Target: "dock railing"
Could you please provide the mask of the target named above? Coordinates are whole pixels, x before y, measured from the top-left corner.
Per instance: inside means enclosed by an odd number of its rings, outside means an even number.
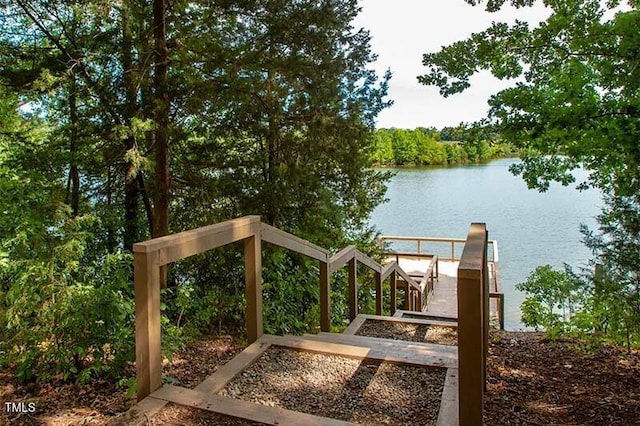
[[[392,256],[396,256],[396,262],[401,257],[415,257],[426,258],[433,256],[442,261],[456,262],[461,260],[461,255],[458,257],[458,251],[463,249],[468,239],[460,238],[432,237],[396,236],[388,236],[384,235],[377,238],[379,244],[404,242],[405,243],[415,243],[416,251],[414,252],[407,250],[397,250],[387,251],[386,254]],[[505,303],[499,271],[499,252],[497,240],[488,240],[488,267],[490,288],[489,293],[493,310],[496,314],[499,329],[504,329],[504,319]],[[425,244],[430,244],[436,246],[448,246],[448,256],[430,254],[424,251]],[[436,266],[436,279],[439,274],[437,264]]]
[[[383,307],[382,282],[391,276],[391,311],[395,312],[396,289],[398,279],[405,281],[405,309],[414,310],[419,304],[420,285],[395,262],[383,266],[351,245],[331,257],[329,251],[310,242],[261,222],[259,215],[240,218],[134,244],[135,329],[137,394],[139,401],[161,386],[161,365],[160,280],[162,267],[191,256],[243,240],[244,252],[247,341],[250,345],[263,335],[262,258],[262,241],[302,254],[319,262],[320,308],[320,327],[322,331],[331,331],[330,311],[330,275],[345,265],[349,265],[350,320],[354,319],[358,312],[357,297],[356,261],[374,271],[376,294],[376,314],[382,314]]]

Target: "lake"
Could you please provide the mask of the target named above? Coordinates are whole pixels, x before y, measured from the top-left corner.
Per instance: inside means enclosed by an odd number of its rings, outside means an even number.
[[[525,296],[513,287],[525,279],[537,266],[547,264],[561,268],[566,262],[576,270],[586,265],[591,256],[590,250],[583,245],[579,226],[582,222],[594,230],[602,202],[598,190],[578,191],[575,186],[564,187],[553,183],[546,193],[528,189],[522,179],[511,174],[507,168],[518,159],[500,159],[489,163],[446,167],[392,169],[396,174],[388,184],[387,203],[381,205],[372,213],[371,224],[384,235],[394,235],[465,238],[471,222],[486,222],[490,238],[498,241],[500,271],[505,299],[505,325],[507,329],[523,328],[520,319],[520,304]],[[578,182],[585,179],[587,172],[579,171],[575,173]]]

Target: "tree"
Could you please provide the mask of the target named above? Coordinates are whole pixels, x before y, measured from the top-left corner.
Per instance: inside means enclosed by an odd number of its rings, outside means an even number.
[[[640,35],[637,30],[640,25],[640,14],[637,1],[630,1],[623,11],[613,11],[620,1],[603,2],[598,0],[561,0],[545,3],[551,10],[551,16],[537,27],[531,29],[526,23],[518,21],[514,24],[496,23],[486,30],[434,53],[424,54],[423,63],[429,70],[418,79],[424,84],[440,86],[441,95],[448,96],[468,88],[470,76],[481,70],[487,70],[500,79],[520,79],[515,85],[496,94],[489,101],[491,107],[488,120],[506,141],[523,150],[522,164],[513,167],[513,171],[522,175],[530,187],[546,190],[551,180],[568,184],[574,180],[569,171],[581,165],[590,171],[589,180],[580,187],[589,185],[627,195],[637,192],[640,188],[638,140],[640,136],[640,70],[637,65],[640,55]],[[487,1],[487,10],[494,11],[500,8],[507,0]],[[511,0],[511,4],[517,7],[529,7],[534,2],[527,0]],[[467,0],[471,5],[485,2]]]
[[[365,247],[374,240],[367,224],[369,214],[383,198],[386,174],[371,170],[375,117],[384,106],[389,74],[380,79],[369,66],[373,59],[368,32],[351,26],[358,11],[357,0],[277,0],[168,2],[164,0],[144,1],[0,0],[0,188],[7,205],[0,212],[0,364],[13,363],[43,379],[59,372],[73,376],[98,374],[131,358],[132,307],[131,260],[127,252],[139,240],[257,213],[266,221],[333,250],[354,241]],[[227,248],[226,254],[216,253],[176,265],[168,276],[169,287],[163,293],[165,331],[180,333],[184,324],[207,328],[218,317],[242,323],[242,272],[237,266],[237,251]],[[265,259],[265,301],[301,300],[301,307],[283,318],[296,319],[295,330],[310,326],[317,297],[316,265],[290,255]],[[266,306],[266,323],[281,331],[290,326],[279,324],[283,309]],[[93,331],[81,328],[96,322],[102,325]],[[74,336],[73,326],[84,331]],[[292,265],[284,275],[282,265]]]
[[[522,176],[530,187],[545,191],[553,180],[566,185],[575,181],[570,171],[580,166],[589,171],[588,180],[579,183],[578,188],[595,187],[602,191],[606,203],[599,221],[600,230],[597,234],[584,229],[586,244],[592,249],[599,273],[582,274],[581,291],[588,296],[584,304],[587,308],[576,317],[576,326],[590,332],[602,333],[618,342],[623,335],[627,345],[637,344],[640,325],[640,297],[637,256],[640,251],[638,220],[640,185],[640,70],[640,5],[638,1],[559,0],[545,2],[552,15],[534,29],[517,20],[515,24],[495,23],[486,30],[434,53],[425,54],[422,61],[429,71],[418,79],[424,84],[440,86],[441,95],[448,96],[469,88],[469,77],[480,70],[488,70],[501,79],[519,79],[513,86],[494,95],[489,101],[491,108],[485,124],[492,126],[504,140],[521,149],[523,162],[513,166],[512,171]],[[508,0],[489,0],[486,9],[494,12]],[[530,0],[510,0],[515,7],[527,7],[534,3]],[[467,0],[471,5],[485,2]]]

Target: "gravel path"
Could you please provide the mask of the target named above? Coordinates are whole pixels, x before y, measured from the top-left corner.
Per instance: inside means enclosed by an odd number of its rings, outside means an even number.
[[[432,326],[420,324],[414,324],[390,321],[372,320],[367,319],[362,325],[355,334],[357,335],[415,342],[423,342],[447,345],[457,345],[457,330],[455,327],[437,326]]]
[[[368,425],[432,425],[436,423],[446,373],[446,369],[414,367],[303,352],[272,347],[249,368],[227,385],[219,394],[270,406],[275,406],[321,416]]]

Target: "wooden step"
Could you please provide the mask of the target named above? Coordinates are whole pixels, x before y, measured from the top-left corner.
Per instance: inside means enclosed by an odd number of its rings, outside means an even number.
[[[411,342],[362,336],[323,332],[316,335],[303,335],[305,339],[317,342],[321,344],[338,344],[367,349],[365,358],[378,359],[391,362],[427,366],[436,366],[450,368],[457,368],[457,347],[417,342]]]
[[[426,312],[415,311],[401,310],[397,310],[393,316],[393,317],[405,319],[415,319],[413,318],[408,318],[404,317],[405,314],[414,316],[420,318],[414,318],[416,319],[433,320],[446,322],[451,323],[457,323],[458,317],[450,313]]]
[[[444,320],[434,319],[423,319],[405,318],[393,316],[394,317],[375,315],[363,314],[359,314],[343,332],[343,334],[355,334],[366,320],[374,320],[396,322],[409,324],[428,325],[434,326],[457,327],[457,321],[455,324],[448,319]],[[407,313],[412,311],[403,311]]]
[[[301,337],[293,336],[269,336],[273,345],[288,348],[327,354],[402,364],[422,366],[431,366],[447,368],[457,368],[457,352],[452,352],[451,348],[444,347],[445,349],[419,347],[408,342],[402,342],[398,344],[383,338],[381,343],[357,344],[346,341],[340,341],[340,338],[331,336],[349,336],[341,334],[324,333],[320,335],[306,335]],[[407,344],[402,347],[402,343]]]
[[[352,423],[313,415],[281,408],[255,404],[251,402],[216,395],[205,392],[169,385],[165,385],[150,395],[150,397],[158,400],[170,402],[199,409],[218,413],[268,425],[305,425],[328,426],[340,426],[355,425]]]
[[[318,341],[324,341],[332,343],[344,344],[372,349],[385,348],[430,351],[434,353],[452,355],[457,355],[457,346],[445,345],[423,342],[416,342],[410,341],[389,339],[376,337],[325,332],[320,332],[317,334],[306,334],[301,337]]]

